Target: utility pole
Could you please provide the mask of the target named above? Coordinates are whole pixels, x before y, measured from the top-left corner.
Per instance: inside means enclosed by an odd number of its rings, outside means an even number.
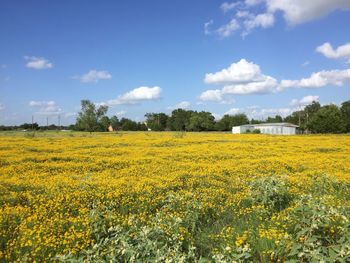
[[[58,115],[58,129],[61,129],[59,128],[60,126],[60,115]]]
[[[34,116],[32,114],[32,131],[34,128],[33,129],[34,120]]]
[[[48,115],[46,119],[47,121],[47,127],[46,127],[48,130],[48,125],[49,127],[48,122]]]

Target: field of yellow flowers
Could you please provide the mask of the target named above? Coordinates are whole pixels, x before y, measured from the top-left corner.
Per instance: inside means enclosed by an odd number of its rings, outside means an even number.
[[[172,132],[98,133],[58,132],[29,134],[0,132],[0,262],[62,261],[111,262],[319,262],[350,262],[350,135],[295,136],[237,135],[221,133],[178,133]]]

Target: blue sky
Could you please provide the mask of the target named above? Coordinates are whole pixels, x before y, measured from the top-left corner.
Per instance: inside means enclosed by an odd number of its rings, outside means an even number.
[[[315,0],[307,2],[300,0],[262,0],[228,1],[181,0],[173,1],[30,1],[2,0],[0,4],[0,124],[18,124],[31,121],[31,115],[38,123],[45,124],[48,116],[50,123],[56,123],[59,114],[63,124],[74,123],[81,99],[89,99],[96,103],[109,105],[109,114],[142,121],[146,112],[169,112],[179,106],[190,109],[211,111],[218,118],[226,113],[246,112],[250,117],[259,118],[277,114],[286,115],[314,100],[319,100],[321,104],[338,103],[350,99],[350,14],[350,0]]]

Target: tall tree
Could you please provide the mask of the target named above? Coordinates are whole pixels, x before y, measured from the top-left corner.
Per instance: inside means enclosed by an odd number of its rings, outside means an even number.
[[[88,100],[82,100],[81,103],[81,110],[78,115],[76,122],[76,125],[80,131],[81,130],[92,132],[95,131],[99,129],[99,122],[102,117],[106,114],[108,110],[108,106],[103,106],[105,105],[99,106],[97,109],[95,104]]]
[[[230,115],[226,114],[217,122],[216,126],[218,131],[229,131],[231,130],[233,126],[238,126],[246,124],[250,123],[249,122],[248,117],[244,114],[240,114]]]
[[[193,131],[209,131],[214,129],[215,122],[214,121],[214,116],[209,112],[202,111],[202,112],[193,111],[190,117],[186,127],[186,130]]]
[[[350,132],[350,100],[343,102],[340,109],[346,126],[346,131],[349,132]]]
[[[118,117],[114,115],[114,117],[113,115],[110,119],[110,123],[112,127],[114,130],[118,130],[119,126],[119,121]]]
[[[183,109],[177,109],[172,111],[172,114],[168,121],[168,125],[171,130],[180,131],[184,131],[186,130],[186,126],[188,126],[192,111],[187,111]]]
[[[331,104],[332,105],[327,105],[320,108],[310,119],[308,127],[312,132],[319,133],[341,133],[346,131],[346,126],[341,112],[339,108],[335,105]]]
[[[169,117],[164,113],[146,113],[145,115],[146,119],[147,127],[155,131],[163,131],[165,130],[167,126],[167,122]]]
[[[109,118],[108,116],[105,116],[101,117],[101,118],[99,122],[101,132],[102,131],[108,131],[108,129],[111,123]]]

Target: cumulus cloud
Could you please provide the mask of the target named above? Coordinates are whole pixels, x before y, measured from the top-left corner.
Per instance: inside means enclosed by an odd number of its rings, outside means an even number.
[[[262,94],[275,92],[277,87],[278,87],[278,83],[277,80],[269,76],[265,76],[261,81],[252,82],[237,84],[227,85],[222,89],[222,93],[225,94],[241,95],[252,94]]]
[[[220,90],[210,90],[203,92],[199,97],[203,100],[208,100],[211,98],[212,101],[218,101],[222,100],[223,95],[231,94],[232,95],[238,94],[243,95],[243,94],[264,93],[272,92],[276,89],[277,85],[277,81],[272,77],[262,74],[261,71],[260,66],[252,62],[248,62],[246,59],[242,59],[236,63],[232,63],[228,68],[222,70],[215,73],[209,73],[205,75],[204,82],[210,84],[222,84],[225,86]]]
[[[27,68],[36,69],[49,69],[53,68],[53,64],[46,59],[41,57],[30,56],[26,56],[23,58],[27,61],[26,66]]]
[[[179,103],[178,103],[173,106],[168,107],[168,109],[172,110],[173,109],[189,109],[191,107],[191,103],[187,101],[183,101]]]
[[[37,108],[38,111],[36,112],[37,114],[46,115],[56,115],[62,113],[61,107],[57,106],[56,102],[52,101],[30,101],[29,104],[30,107]]]
[[[90,70],[89,72],[80,76],[76,76],[72,77],[75,79],[79,79],[81,82],[86,83],[96,83],[100,80],[104,80],[111,79],[112,77],[112,76],[108,71],[104,71]]]
[[[214,73],[209,73],[205,75],[204,82],[208,84],[224,85],[219,89],[210,89],[203,92],[198,97],[200,101],[205,102],[209,101],[223,103],[228,100],[228,97],[234,95],[261,94],[279,92],[289,88],[321,88],[327,86],[343,86],[346,82],[350,81],[350,69],[340,70],[325,70],[312,73],[309,77],[300,79],[292,80],[287,79],[279,81],[274,78],[274,77],[266,75],[261,72],[260,66],[252,62],[248,62],[248,61],[244,59],[232,64],[229,67]]]
[[[221,90],[217,89],[213,90],[208,90],[202,93],[199,97],[200,100],[205,102],[207,101],[220,102],[224,99],[223,98]]]
[[[287,88],[319,88],[324,87],[329,85],[342,86],[344,85],[344,83],[350,80],[350,69],[343,70],[333,70],[327,71],[325,70],[317,72],[311,74],[311,76],[307,78],[303,78],[299,80],[282,80],[278,89],[283,90]]]
[[[262,80],[264,78],[261,72],[259,65],[248,61],[244,59],[242,59],[236,63],[232,63],[229,67],[215,73],[207,73],[204,78],[205,83],[212,84],[227,84],[247,82],[258,81]]]
[[[322,54],[326,57],[332,59],[349,59],[348,61],[350,64],[350,43],[349,43],[339,46],[335,49],[334,49],[330,43],[327,42],[321,45],[316,48],[316,51]]]
[[[223,13],[231,11],[236,12],[236,19],[232,19],[229,23],[225,24],[217,29],[216,32],[223,38],[231,36],[236,31],[241,28],[243,31],[241,35],[244,37],[250,33],[255,28],[268,28],[273,26],[275,21],[275,16],[277,12],[281,12],[286,23],[292,26],[314,20],[327,15],[332,12],[338,10],[350,10],[350,0],[312,0],[308,1],[302,0],[244,0],[246,1],[225,2],[219,6]],[[262,10],[263,12],[256,13],[256,10]]]
[[[1,102],[0,104],[0,111],[4,110],[5,108],[5,107]]]
[[[308,95],[310,96],[306,96],[300,99],[295,99],[291,100],[290,105],[293,106],[305,106],[310,104],[314,101],[318,102],[319,100],[319,96],[313,95]]]
[[[230,22],[224,25],[223,25],[216,30],[216,32],[221,38],[225,38],[230,36],[236,31],[240,28],[240,26],[237,20],[233,18],[233,19],[230,20]]]
[[[152,87],[148,87],[142,86],[143,87],[136,88],[126,93],[121,95],[116,99],[105,102],[99,103],[111,106],[129,104],[137,104],[144,101],[152,101],[160,99],[161,89],[160,87],[156,86]]]
[[[350,10],[350,1],[346,0],[314,0],[310,1],[300,0],[266,0],[266,5],[268,10],[273,13],[279,11],[283,13],[284,18],[288,24],[293,25],[299,24],[313,20],[319,18],[328,14],[336,10]]]

